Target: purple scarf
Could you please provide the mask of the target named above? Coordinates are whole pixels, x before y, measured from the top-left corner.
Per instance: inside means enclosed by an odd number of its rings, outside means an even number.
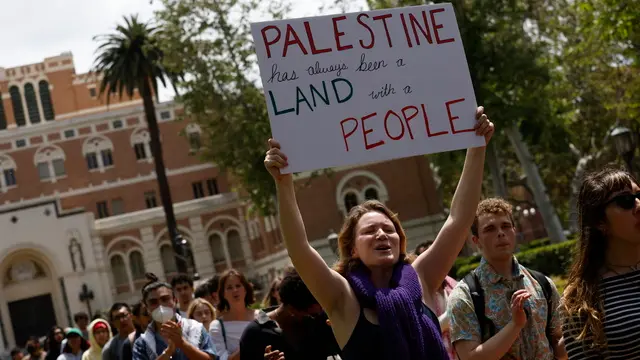
[[[363,308],[371,308],[377,311],[379,323],[383,333],[384,345],[387,359],[419,360],[448,359],[448,355],[437,327],[423,309],[421,288],[417,274],[411,265],[400,261],[394,268],[391,281],[391,287],[378,289],[372,283],[369,270],[364,265],[347,273],[347,278]]]

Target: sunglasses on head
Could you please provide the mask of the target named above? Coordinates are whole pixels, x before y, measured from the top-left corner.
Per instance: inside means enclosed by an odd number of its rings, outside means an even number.
[[[633,194],[629,193],[618,195],[608,201],[606,205],[613,203],[622,209],[626,210],[630,210],[634,208],[636,204],[636,199],[640,199],[640,193]]]

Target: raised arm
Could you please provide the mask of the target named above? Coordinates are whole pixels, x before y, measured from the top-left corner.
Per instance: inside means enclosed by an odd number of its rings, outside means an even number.
[[[282,175],[279,170],[287,165],[287,159],[280,149],[279,143],[274,140],[269,140],[270,147],[265,160],[265,166],[274,178],[277,188],[279,216],[281,229],[287,250],[294,266],[311,292],[330,317],[338,304],[344,304],[344,298],[349,290],[349,284],[341,275],[329,268],[323,259],[309,243],[301,214],[296,199],[293,181],[291,174]]]
[[[483,175],[486,145],[482,147],[467,149],[463,171],[453,198],[449,216],[433,244],[414,261],[413,265],[422,281],[425,300],[431,298],[434,292],[440,287],[467,238],[474,219],[477,205],[480,199]],[[476,128],[476,134],[484,137],[487,144],[494,132],[494,126],[484,113],[484,107],[479,107],[476,114],[477,119]]]

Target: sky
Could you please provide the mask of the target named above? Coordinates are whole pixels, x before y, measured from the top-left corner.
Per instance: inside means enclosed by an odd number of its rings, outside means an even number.
[[[7,68],[41,62],[47,57],[55,56],[68,51],[72,52],[77,73],[84,73],[89,71],[93,62],[94,54],[97,44],[92,38],[96,35],[110,33],[121,20],[123,16],[137,13],[142,21],[153,18],[153,11],[161,6],[160,1],[140,0],[3,0],[0,14],[0,29],[3,33],[0,54],[0,67]],[[289,17],[302,17],[320,15],[318,8],[324,4],[329,4],[332,0],[291,0],[292,11]],[[161,100],[168,100],[173,96],[170,90],[160,91]],[[365,0],[352,0],[356,10],[360,10]]]

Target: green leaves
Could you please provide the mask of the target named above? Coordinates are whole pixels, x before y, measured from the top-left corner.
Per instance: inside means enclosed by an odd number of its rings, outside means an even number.
[[[249,197],[256,210],[265,215],[275,212],[274,196],[275,190],[274,182],[262,164],[267,146],[266,140],[271,136],[266,104],[262,91],[253,81],[257,76],[257,65],[250,34],[249,18],[259,11],[258,2],[250,0],[163,0],[164,8],[155,15],[165,30],[160,38],[161,44],[167,55],[167,63],[173,70],[185,73],[185,78],[178,83],[182,94],[176,99],[184,105],[186,116],[200,125],[204,133],[205,145],[199,155],[205,160],[214,162],[221,168],[228,171],[241,187],[240,191]],[[266,10],[280,15],[287,7],[275,1],[270,3]]]
[[[95,40],[101,43],[96,51],[97,55],[93,67],[92,72],[102,77],[99,90],[101,96],[108,90],[106,102],[110,102],[111,92],[116,92],[121,99],[124,94],[133,98],[134,90],[143,88],[143,83],[150,83],[157,97],[159,80],[165,87],[167,78],[173,87],[181,73],[168,71],[163,63],[164,53],[158,46],[156,37],[159,33],[159,28],[139,21],[136,15],[123,18],[125,25],[118,25],[113,33],[94,37]]]

